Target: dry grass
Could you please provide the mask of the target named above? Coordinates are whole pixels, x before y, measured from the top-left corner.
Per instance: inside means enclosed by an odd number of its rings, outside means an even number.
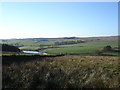
[[[120,68],[119,57],[103,56],[64,56],[60,57],[47,57],[40,59],[39,58],[29,62],[19,64],[13,63],[11,65],[7,65],[3,66],[3,88],[116,88],[120,87]]]

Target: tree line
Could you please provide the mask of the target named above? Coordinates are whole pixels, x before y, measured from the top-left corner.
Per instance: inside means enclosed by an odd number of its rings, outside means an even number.
[[[13,52],[20,52],[20,49],[18,47],[6,44],[0,44],[1,48],[2,46],[2,51],[6,51]]]
[[[85,41],[81,40],[77,40],[73,41],[67,41],[55,42],[55,45],[61,45],[74,44],[81,43],[85,43]]]

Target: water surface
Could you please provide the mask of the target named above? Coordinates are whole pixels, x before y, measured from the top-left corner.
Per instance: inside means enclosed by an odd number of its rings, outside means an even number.
[[[28,51],[24,50],[23,52],[25,53],[29,53],[38,54],[42,54],[47,55],[47,53],[35,51]]]

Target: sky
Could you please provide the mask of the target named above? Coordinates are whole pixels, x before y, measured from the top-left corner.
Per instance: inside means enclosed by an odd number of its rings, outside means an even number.
[[[118,35],[118,3],[116,2],[1,2],[0,5],[0,39],[20,38],[47,38],[66,37],[73,37],[71,36],[80,37],[85,37],[104,36],[113,36]]]

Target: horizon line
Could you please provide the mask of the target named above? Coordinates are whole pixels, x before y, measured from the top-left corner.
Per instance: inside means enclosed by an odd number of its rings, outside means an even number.
[[[23,38],[0,38],[0,40],[5,39],[35,39],[44,38],[42,39],[46,38],[50,39],[54,38],[52,39],[57,38],[67,38],[71,37],[80,38],[86,38],[99,37],[111,37],[118,36],[119,38],[120,35],[108,35],[110,36],[106,35],[104,36],[80,36],[82,37],[75,36],[63,37],[35,37],[31,38],[33,37]]]

